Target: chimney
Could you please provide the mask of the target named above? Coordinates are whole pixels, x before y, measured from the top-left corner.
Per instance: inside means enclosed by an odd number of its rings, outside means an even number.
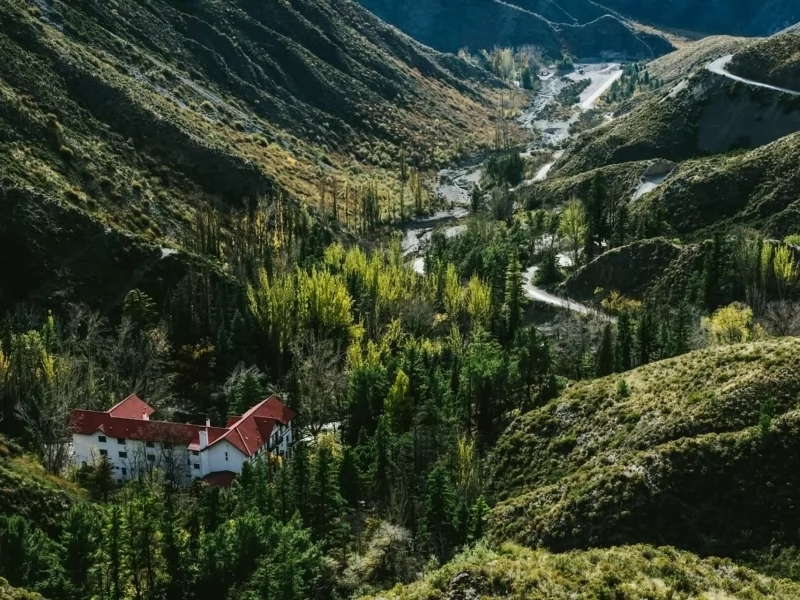
[[[142,420],[146,421],[150,420],[149,419],[148,415],[146,411],[143,411],[142,416]]]
[[[200,429],[199,434],[199,444],[200,450],[205,449],[208,445],[208,429]]]
[[[206,428],[210,427],[211,425],[210,418],[207,417],[206,420],[205,424]]]

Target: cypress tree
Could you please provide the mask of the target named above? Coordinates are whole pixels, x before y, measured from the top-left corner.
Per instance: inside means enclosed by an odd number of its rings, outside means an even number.
[[[512,251],[505,277],[505,299],[502,308],[502,313],[505,330],[505,338],[508,343],[512,342],[515,337],[522,320],[523,280],[519,261],[516,250]]]
[[[425,522],[425,537],[430,551],[443,563],[451,557],[452,551],[456,536],[454,524],[454,494],[450,480],[444,468],[440,465],[431,470],[427,482]]]
[[[597,354],[596,365],[596,376],[601,377],[608,375],[614,372],[615,363],[613,335],[611,323],[607,323],[604,328],[601,344]]]
[[[391,483],[390,479],[391,469],[390,446],[390,436],[386,422],[386,417],[381,417],[374,437],[375,457],[372,480],[373,484],[373,492],[376,501],[383,506],[388,506],[391,490]]]
[[[325,439],[318,445],[313,462],[309,490],[308,503],[309,521],[316,539],[321,540],[328,547],[334,546],[340,535],[345,524],[342,518],[343,509],[345,504],[340,492],[338,466],[332,452],[330,445]]]
[[[631,370],[632,366],[632,354],[633,336],[631,316],[629,312],[625,309],[619,316],[617,327],[616,363],[618,372]]]

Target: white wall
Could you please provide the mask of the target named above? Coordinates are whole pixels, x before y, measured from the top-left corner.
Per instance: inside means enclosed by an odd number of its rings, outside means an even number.
[[[190,454],[185,446],[165,446],[155,441],[151,448],[143,441],[125,439],[125,444],[120,444],[117,438],[105,436],[96,433],[91,435],[73,434],[73,449],[75,465],[79,468],[85,463],[89,465],[96,464],[103,456],[101,451],[105,451],[108,458],[114,469],[115,479],[122,481],[130,479],[140,472],[157,468],[167,473],[171,472],[181,479],[187,479],[191,474],[189,462]],[[105,442],[100,440],[105,437]]]
[[[231,471],[237,473],[241,472],[244,463],[246,458],[244,454],[226,440],[222,440],[207,448],[201,453],[207,461],[207,464],[202,465],[209,470],[203,473],[203,475],[213,472],[222,471]]]

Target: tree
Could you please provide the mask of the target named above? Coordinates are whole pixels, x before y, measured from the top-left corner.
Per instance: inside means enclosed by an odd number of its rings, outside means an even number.
[[[425,533],[428,547],[441,563],[446,562],[451,556],[456,533],[454,525],[454,494],[446,470],[439,464],[428,474],[427,483],[425,521]]]
[[[490,510],[482,495],[480,496],[472,507],[470,517],[468,541],[474,543],[480,540],[483,536],[485,531],[488,514]]]
[[[587,226],[583,207],[580,202],[576,200],[572,200],[567,205],[562,213],[559,225],[559,232],[566,241],[568,249],[570,253],[573,267],[577,268],[580,263],[581,251],[584,246],[587,235]]]
[[[396,378],[385,403],[385,413],[395,433],[402,433],[409,430],[413,416],[413,399],[410,394],[409,389],[409,379],[402,369],[398,369]]]
[[[154,301],[144,292],[137,289],[132,289],[126,296],[123,302],[123,315],[130,320],[135,327],[141,330],[147,330],[154,326],[158,318],[158,312]]]
[[[614,372],[615,362],[613,334],[611,324],[607,323],[604,328],[600,347],[597,354],[596,367],[596,375],[599,377],[607,376]]]
[[[617,326],[617,345],[616,349],[617,371],[629,371],[633,366],[633,326],[630,312],[626,310],[619,315]]]
[[[322,541],[324,546],[328,548],[337,546],[346,524],[342,517],[342,513],[345,505],[344,501],[340,493],[338,464],[333,454],[332,447],[333,441],[328,435],[319,440],[313,459],[308,498],[309,510],[309,522],[316,539]]]
[[[296,378],[299,384],[299,396],[297,400],[297,408],[303,423],[312,436],[317,436],[327,422],[334,420],[340,421],[344,413],[344,401],[347,383],[347,379],[342,367],[344,358],[332,340],[323,340],[312,333],[308,333],[291,345],[295,359]]]
[[[524,296],[523,287],[523,279],[516,251],[512,251],[510,260],[506,271],[505,290],[505,298],[502,310],[503,321],[504,320],[506,340],[513,341],[516,335],[522,321],[522,305]]]
[[[703,326],[708,331],[710,345],[718,345],[735,344],[749,341],[753,336],[758,334],[753,325],[753,312],[751,308],[740,303],[733,303],[714,312],[711,318],[703,318]]]
[[[530,68],[526,66],[523,68],[521,76],[521,84],[524,89],[529,90],[534,89],[534,82]]]

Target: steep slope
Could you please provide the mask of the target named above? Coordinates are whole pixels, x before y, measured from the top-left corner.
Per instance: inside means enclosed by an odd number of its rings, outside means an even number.
[[[5,268],[0,288],[3,307],[36,284],[54,293],[48,273],[73,282],[68,269],[83,268],[93,281],[133,281],[156,266],[155,279],[164,279],[163,266],[185,258],[180,254],[161,264],[157,241],[181,246],[197,232],[202,213],[218,210],[226,226],[261,210],[270,222],[284,220],[287,227],[307,230],[309,218],[298,206],[319,203],[321,186],[339,196],[342,218],[351,217],[367,193],[377,197],[379,204],[393,203],[395,164],[404,146],[412,163],[424,170],[492,137],[493,87],[502,85],[485,72],[455,57],[442,55],[403,36],[349,0],[298,0],[293,2],[122,0],[113,4],[97,0],[8,1],[0,5],[0,186],[3,190],[0,248]],[[99,268],[121,260],[126,264],[119,271]],[[106,287],[102,295],[116,297],[121,291]],[[125,239],[128,232],[142,237]]]
[[[423,600],[465,599],[480,598],[488,600],[515,598],[568,598],[644,600],[693,599],[790,599],[800,595],[800,584],[771,579],[729,561],[715,558],[702,560],[691,554],[670,548],[656,548],[641,545],[554,555],[544,550],[532,550],[512,544],[506,544],[495,550],[480,546],[463,554],[418,582],[405,586],[400,586],[374,599]]]
[[[736,53],[733,60],[728,67],[729,71],[744,78],[757,80],[777,86],[800,91],[800,33],[790,32],[759,41]]]
[[[800,133],[794,133],[765,146],[748,152],[691,160],[682,163],[659,188],[631,204],[631,213],[644,219],[658,221],[665,235],[689,235],[706,232],[712,228],[723,228],[738,224],[758,227],[767,235],[781,238],[800,230],[800,175],[797,169],[797,162],[800,155]]]
[[[709,34],[713,33],[751,36],[770,35],[800,21],[800,7],[792,0],[608,0],[600,0],[600,4],[623,14],[627,17],[660,27],[682,29]]]
[[[418,40],[444,51],[455,52],[464,46],[476,51],[497,46],[520,46],[528,44],[539,46],[550,56],[559,57],[565,51],[579,57],[598,56],[605,53],[626,58],[650,58],[661,55],[672,49],[671,45],[665,38],[643,30],[587,0],[575,0],[571,3],[557,3],[546,0],[521,0],[509,2],[490,0],[469,0],[465,2],[450,0],[361,0],[362,4],[368,9]]]
[[[682,548],[706,554],[733,556],[774,543],[797,544],[798,519],[792,491],[800,482],[800,443],[797,436],[800,429],[800,340],[787,338],[749,344],[714,348],[641,367],[627,373],[573,386],[555,401],[518,419],[502,437],[493,455],[494,490],[502,501],[492,512],[491,529],[493,538],[559,550],[630,543],[679,544]],[[625,379],[629,392],[621,392],[618,381]]]
[[[763,146],[800,129],[800,98],[772,90],[746,85],[702,69],[671,89],[667,89],[610,125],[589,131],[575,139],[553,169],[555,175],[573,175],[610,164],[659,158],[678,162],[695,157]]]

